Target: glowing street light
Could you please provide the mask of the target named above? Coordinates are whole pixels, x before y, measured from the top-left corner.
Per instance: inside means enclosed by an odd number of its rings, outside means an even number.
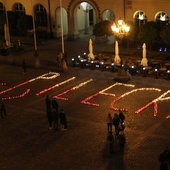
[[[130,29],[130,28],[123,20],[119,19],[118,22],[118,24],[116,24],[114,23],[111,28],[112,28],[112,30],[116,36],[121,37],[122,37],[128,33]]]

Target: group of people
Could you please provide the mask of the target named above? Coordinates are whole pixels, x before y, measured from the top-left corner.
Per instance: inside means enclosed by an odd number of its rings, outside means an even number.
[[[108,115],[106,120],[107,124],[108,137],[107,138],[109,142],[109,147],[110,153],[114,153],[114,145],[116,140],[118,140],[119,147],[120,151],[123,151],[124,149],[125,141],[126,141],[124,133],[125,126],[124,124],[125,116],[121,110],[119,108],[119,113],[115,113],[113,117],[112,117],[110,113]],[[113,126],[114,126],[115,135],[113,135],[112,125]]]
[[[46,106],[46,110],[47,118],[49,123],[49,127],[50,131],[52,129],[57,130],[61,129],[62,130],[66,130],[67,128],[67,122],[66,115],[63,109],[61,109],[59,113],[58,108],[58,103],[55,97],[54,96],[52,100],[50,100],[50,99],[48,95],[47,95],[45,100]]]
[[[3,119],[5,115],[6,118],[7,115],[5,105],[2,99],[0,99],[0,112],[2,120]]]

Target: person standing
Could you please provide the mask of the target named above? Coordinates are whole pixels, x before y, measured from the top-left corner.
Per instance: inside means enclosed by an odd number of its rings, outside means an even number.
[[[110,113],[109,113],[106,119],[107,125],[108,134],[110,132],[112,132],[112,118]]]
[[[124,124],[125,116],[121,110],[120,108],[119,111],[119,118],[122,124],[123,122]]]
[[[55,97],[53,97],[51,104],[52,104],[52,108],[53,120],[54,126],[54,130],[58,130],[58,103]]]
[[[3,101],[2,100],[1,98],[0,103],[0,110],[1,118],[4,118],[4,115],[6,118],[7,115],[5,105]]]
[[[24,75],[27,71],[26,60],[27,59],[24,59],[22,65]]]
[[[63,109],[61,109],[59,115],[61,127],[61,130],[64,130],[65,129],[66,131],[67,127],[67,122],[66,115]]]
[[[49,98],[49,95],[47,95],[45,100],[46,106],[46,111],[51,110],[51,102]]]
[[[46,113],[49,124],[49,129],[51,130],[52,129],[52,125],[53,119],[51,108],[51,101],[48,95],[47,95],[45,100],[46,106]]]
[[[54,96],[51,102],[52,106],[52,109],[55,109],[58,113],[58,103],[55,97]]]
[[[117,113],[115,113],[113,119],[113,124],[115,128],[115,134],[118,135],[118,128],[120,121],[119,117]]]

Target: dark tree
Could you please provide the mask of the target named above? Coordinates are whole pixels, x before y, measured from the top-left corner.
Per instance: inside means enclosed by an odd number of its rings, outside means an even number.
[[[138,36],[139,40],[141,43],[145,43],[150,47],[150,51],[151,51],[153,43],[157,42],[157,41],[159,38],[159,33],[158,28],[156,22],[151,21],[149,22],[148,22],[144,25],[143,25],[140,27]]]
[[[163,27],[161,31],[160,32],[160,36],[162,41],[166,44],[170,45],[170,25],[166,25],[168,26]]]
[[[32,16],[28,15],[23,15],[18,18],[17,26],[17,30],[22,34],[26,34],[27,31],[32,29],[33,27],[33,20]]]
[[[93,31],[93,35],[98,36],[109,36],[113,34],[111,27],[112,26],[112,22],[107,20],[103,20],[105,21],[102,21],[98,23],[95,24]]]

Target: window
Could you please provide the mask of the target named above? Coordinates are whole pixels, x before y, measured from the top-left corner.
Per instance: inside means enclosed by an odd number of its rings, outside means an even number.
[[[18,17],[24,15],[25,15],[25,9],[23,5],[19,3],[16,3],[13,8],[13,11],[17,12],[18,16]]]
[[[168,25],[169,21],[169,18],[166,12],[160,11],[162,12],[159,12],[157,13],[155,19],[156,17],[156,22],[157,22],[160,28],[166,25]]]
[[[41,5],[37,5],[35,9],[35,18],[37,26],[45,26],[46,28],[47,24],[47,16],[45,8]]]
[[[140,26],[145,24],[147,22],[147,18],[145,13],[142,11],[137,11],[134,16],[135,23],[137,27],[141,27]]]

